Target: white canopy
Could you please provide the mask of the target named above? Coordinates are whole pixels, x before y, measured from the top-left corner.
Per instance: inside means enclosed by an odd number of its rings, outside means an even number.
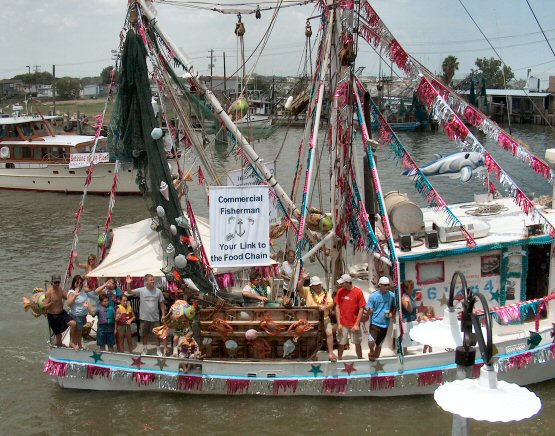
[[[162,269],[165,265],[163,252],[158,233],[150,228],[152,220],[148,218],[141,221],[113,229],[113,241],[108,254],[99,266],[89,273],[88,277],[124,277],[128,275],[135,277],[142,277],[148,273],[156,277],[164,276]],[[210,258],[210,229],[207,219],[196,217],[198,229],[208,258]],[[218,268],[214,273],[222,273],[239,270],[243,268]]]

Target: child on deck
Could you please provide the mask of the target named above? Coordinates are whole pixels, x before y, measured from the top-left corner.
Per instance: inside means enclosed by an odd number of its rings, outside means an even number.
[[[93,311],[89,308],[89,313],[93,316],[98,316],[97,333],[97,344],[102,351],[106,345],[109,351],[114,351],[115,339],[115,309],[109,305],[109,300],[108,295],[102,294],[99,296],[100,306]]]
[[[134,322],[136,318],[130,303],[129,303],[127,295],[123,294],[121,297],[121,303],[117,306],[116,313],[116,321],[118,333],[116,339],[118,352],[124,352],[124,343],[126,337],[129,351],[132,352],[133,348],[133,342],[131,328],[132,323]]]
[[[191,329],[186,329],[184,335],[180,337],[178,344],[179,354],[179,358],[186,359],[201,359],[200,351],[197,343],[193,337],[193,333]],[[185,372],[189,371],[192,367],[192,364],[188,363],[184,366]]]

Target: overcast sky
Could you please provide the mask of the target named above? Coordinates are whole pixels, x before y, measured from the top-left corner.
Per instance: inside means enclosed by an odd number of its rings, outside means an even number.
[[[39,71],[52,71],[52,65],[56,64],[56,76],[98,76],[103,68],[112,64],[111,51],[117,48],[127,6],[127,0],[3,0],[0,10],[2,59],[0,63],[0,78],[8,78],[27,72],[27,64],[34,71],[36,65]],[[458,0],[372,0],[371,3],[406,50],[433,71],[441,72],[441,62],[448,54],[458,57],[460,68],[455,77],[463,77],[473,68],[476,57],[491,57],[496,55],[461,6]],[[525,0],[461,0],[507,64],[513,69],[517,78],[525,78],[529,67],[533,74],[542,79],[542,87],[546,88],[549,75],[555,75],[555,57],[543,37]],[[216,56],[214,74],[223,74],[223,51],[226,55],[227,74],[234,71],[237,64],[237,40],[234,34],[236,16],[157,3],[159,21],[177,45],[183,49],[197,70],[204,74],[209,72],[209,50],[214,48]],[[256,74],[295,75],[302,70],[305,41],[304,30],[306,18],[315,15],[313,5],[285,9],[280,12],[269,42],[256,67]],[[555,0],[529,0],[553,48],[555,49]],[[250,15],[242,17],[246,27],[245,52],[250,53],[260,40],[269,23],[272,11],[263,11],[261,21]],[[362,42],[357,65],[366,67],[364,75],[377,75],[379,70],[378,58],[366,43]],[[318,29],[317,20],[313,20],[313,41]],[[218,0],[223,4],[231,4],[239,0]],[[382,64],[382,68],[388,72],[388,67]]]

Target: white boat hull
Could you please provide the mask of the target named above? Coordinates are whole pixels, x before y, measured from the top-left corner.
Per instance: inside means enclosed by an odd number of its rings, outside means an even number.
[[[453,351],[447,351],[406,356],[402,364],[397,357],[381,358],[377,363],[363,359],[343,360],[338,362],[314,361],[264,360],[260,361],[212,360],[187,361],[173,357],[162,358],[121,353],[82,351],[53,347],[50,352],[50,359],[45,366],[45,372],[55,378],[61,387],[76,389],[130,391],[165,391],[196,394],[242,395],[349,396],[396,396],[432,394],[438,385],[456,378],[456,370]],[[513,335],[502,343],[496,342],[496,346],[500,350],[495,363],[499,379],[523,385],[536,383],[551,379],[555,374],[555,345],[550,336],[552,330],[550,322],[545,322],[541,331],[542,341],[538,347],[528,350],[527,335]],[[199,365],[186,373],[179,367],[186,363]],[[477,361],[474,369],[475,377],[481,361]],[[505,352],[514,348],[521,351]]]
[[[0,189],[48,192],[57,192],[73,194],[82,194],[87,175],[88,167],[78,168],[69,168],[69,164],[33,163],[15,163],[13,168],[0,167]],[[112,188],[114,173],[114,163],[100,163],[95,166],[92,182],[88,189],[88,194],[109,194]],[[139,189],[135,181],[137,173],[130,163],[121,166],[118,175],[118,184],[117,195],[139,195]],[[176,166],[175,161],[171,161],[173,170]]]

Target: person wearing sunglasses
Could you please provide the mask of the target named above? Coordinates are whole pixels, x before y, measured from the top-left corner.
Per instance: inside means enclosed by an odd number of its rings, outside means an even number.
[[[87,321],[88,305],[88,292],[91,292],[94,296],[94,291],[88,291],[84,287],[84,282],[83,277],[79,275],[75,275],[72,281],[71,288],[66,292],[67,302],[70,309],[70,314],[75,323],[70,332],[70,346],[77,350],[82,348],[82,330]]]
[[[58,274],[53,274],[51,278],[51,286],[47,289],[44,302],[44,306],[46,310],[49,326],[56,339],[55,346],[62,346],[62,333],[69,327],[74,328],[76,323],[63,308],[63,304],[64,294],[61,285],[61,276]]]

